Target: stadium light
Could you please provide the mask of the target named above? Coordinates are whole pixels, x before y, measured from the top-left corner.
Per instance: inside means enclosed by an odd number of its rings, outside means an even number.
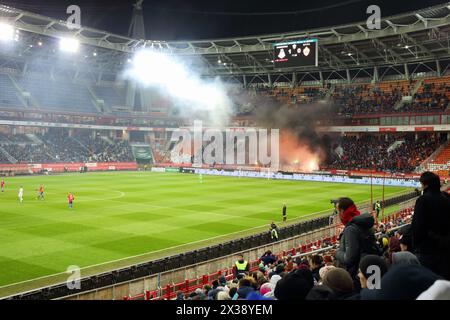
[[[12,25],[5,23],[0,23],[0,41],[5,42],[9,42],[15,40],[16,31],[14,27]]]
[[[59,46],[61,51],[69,53],[74,53],[78,52],[80,44],[79,40],[72,38],[61,38],[60,40],[60,44]]]

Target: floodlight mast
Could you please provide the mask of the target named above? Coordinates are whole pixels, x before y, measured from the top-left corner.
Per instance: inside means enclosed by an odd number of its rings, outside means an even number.
[[[146,37],[145,32],[145,25],[143,13],[143,4],[144,0],[136,0],[136,3],[133,4],[133,14],[129,29],[128,36],[135,39],[145,40]],[[126,104],[132,107],[132,111],[147,111],[150,107],[150,103],[148,95],[146,95],[138,89],[135,83],[128,81],[127,87],[126,98]],[[141,104],[140,106],[136,104],[136,94],[140,94],[140,98]]]

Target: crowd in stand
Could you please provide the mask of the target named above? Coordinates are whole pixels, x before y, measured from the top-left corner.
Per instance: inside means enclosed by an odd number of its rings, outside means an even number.
[[[5,151],[20,163],[45,163],[66,162],[70,163],[77,162],[119,162],[134,161],[134,157],[132,152],[131,147],[127,141],[113,141],[102,138],[100,135],[94,136],[91,131],[76,133],[69,137],[68,130],[50,130],[46,133],[41,135],[36,135],[37,141],[32,141],[24,136],[3,134],[0,138],[0,145]],[[0,151],[0,163],[10,163],[8,157]]]
[[[343,137],[332,153],[332,157],[327,166],[337,169],[350,169],[354,170],[363,169],[371,169],[375,168],[379,170],[401,172],[412,172],[418,166],[436,150],[442,142],[439,138],[433,135],[421,135],[416,139],[414,135],[403,135],[405,136],[389,135],[387,137],[383,135],[364,135],[359,137],[353,136],[349,136]],[[391,148],[395,141],[399,141],[398,145]]]
[[[437,87],[433,84],[424,84],[422,92],[414,94],[411,102],[401,104],[400,102],[403,96],[408,96],[411,92],[411,84],[407,87],[391,87],[386,91],[367,85],[336,87],[333,100],[336,105],[336,111],[340,114],[362,114],[385,113],[410,112],[442,112],[447,108],[449,101],[447,97],[443,92],[446,88],[444,83]]]
[[[250,273],[248,262],[240,255],[234,267],[234,279],[229,281],[223,276],[211,284],[186,295],[181,292],[177,295],[177,300],[364,300],[421,300],[450,299],[450,211],[450,195],[440,191],[439,176],[427,171],[420,178],[424,194],[417,199],[413,214],[401,218],[386,225],[375,225],[375,218],[370,213],[360,213],[350,198],[340,198],[336,207],[344,227],[339,239],[339,245],[331,248],[319,254],[310,254],[307,258],[287,256],[278,258],[269,250],[261,257],[258,271]],[[330,248],[330,243],[323,243],[323,247]]]
[[[370,89],[369,85],[359,85],[361,86],[341,87],[336,87],[334,95],[334,100],[338,113],[345,114],[385,113],[393,112],[395,104],[401,99],[402,95],[403,89],[395,88],[390,92],[385,92],[377,88]]]
[[[444,111],[447,107],[449,102],[448,98],[445,93],[450,89],[450,87],[443,84],[436,86],[432,83],[428,83],[423,85],[423,91],[414,95],[412,103],[408,103],[403,106],[399,111],[406,112],[435,112]]]

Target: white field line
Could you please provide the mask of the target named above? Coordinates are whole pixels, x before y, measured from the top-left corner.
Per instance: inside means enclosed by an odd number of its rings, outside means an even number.
[[[109,264],[125,260],[136,258],[147,255],[186,246],[198,243],[205,242],[219,238],[226,237],[234,234],[241,233],[260,228],[264,227],[268,224],[263,225],[254,227],[242,230],[209,238],[195,241],[175,246],[165,248],[136,255],[109,261],[80,268],[80,270],[83,270],[95,267]],[[18,282],[2,286],[0,286],[0,289],[12,286],[29,282],[53,277],[58,275],[69,274],[66,272],[56,273],[51,275],[45,276],[23,281]],[[331,210],[325,210],[301,216],[301,218],[315,215],[326,212]],[[286,221],[299,220],[297,217],[292,219],[288,219]]]
[[[214,239],[226,237],[230,235],[241,233],[256,229],[261,228],[268,224],[263,225],[254,227],[234,232],[213,237],[209,238],[186,243],[180,245],[169,247],[140,254],[100,263],[80,268],[80,270],[85,270],[91,268],[114,263],[117,262],[136,258],[147,255],[178,248],[198,243],[206,242]],[[61,272],[54,274],[31,279],[18,282],[1,286],[0,285],[0,289],[1,289],[21,284],[35,281],[48,278],[54,277],[59,275],[68,274],[67,272]],[[308,217],[329,211],[329,209],[324,210],[309,214],[299,217],[291,219],[287,219],[287,221],[298,220],[303,220],[298,218]],[[401,193],[406,191],[400,191],[389,195],[390,196]],[[162,208],[169,209],[170,207],[153,206]]]

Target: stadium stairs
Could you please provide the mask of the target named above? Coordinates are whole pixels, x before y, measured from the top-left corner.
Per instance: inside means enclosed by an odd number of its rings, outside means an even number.
[[[2,153],[10,163],[15,164],[19,161],[16,159],[11,155],[2,147],[0,145],[0,153]]]
[[[426,167],[424,167],[428,170],[435,172],[441,176],[442,177],[447,177],[449,176],[450,168],[450,141],[449,141],[440,148],[438,150],[434,155],[434,159],[427,163]]]
[[[41,145],[45,143],[34,134],[26,134],[27,138],[34,143],[38,145]]]

